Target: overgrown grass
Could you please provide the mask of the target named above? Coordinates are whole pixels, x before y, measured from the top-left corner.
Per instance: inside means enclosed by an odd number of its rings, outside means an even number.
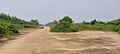
[[[79,27],[75,28],[80,30],[78,31],[85,30],[93,30],[104,31],[108,31],[119,32],[120,34],[120,25],[116,25],[108,24],[97,24],[93,25],[87,24],[78,24],[80,25],[77,24],[75,25]],[[74,26],[73,25],[73,27],[74,27]]]

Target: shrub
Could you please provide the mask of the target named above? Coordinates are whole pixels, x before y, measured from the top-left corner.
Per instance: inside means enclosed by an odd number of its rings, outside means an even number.
[[[70,31],[72,32],[76,32],[80,31],[79,24],[72,24],[70,27]]]
[[[19,31],[17,30],[24,28],[33,28],[37,26],[38,24],[39,26],[39,21],[37,20],[31,20],[31,22],[26,21],[19,19],[15,16],[11,16],[3,13],[0,13],[0,37],[2,37],[7,35],[16,34],[14,33],[19,33]]]
[[[10,33],[8,32],[13,33],[19,33],[18,30],[18,29],[14,24],[8,23],[4,21],[0,21],[1,22],[3,23],[0,23],[0,34],[3,35]]]
[[[70,30],[70,25],[72,25],[68,22],[60,22],[60,23],[53,27],[51,29],[52,32],[69,32]]]
[[[95,30],[104,31],[108,31],[119,32],[120,34],[120,19],[111,21],[106,23],[101,21],[97,21],[96,19],[91,21],[92,22],[85,22],[85,21],[82,23],[73,23],[72,19],[67,16],[66,15],[63,19],[59,20],[59,21],[56,25],[52,25],[51,27],[51,31],[54,32],[75,32],[85,30]]]
[[[73,22],[71,18],[67,16],[66,15],[63,19],[59,20],[58,24],[50,28],[52,29],[49,31],[54,32],[71,32],[70,25],[71,27],[72,22]]]
[[[38,26],[36,25],[24,24],[24,28],[36,28]]]

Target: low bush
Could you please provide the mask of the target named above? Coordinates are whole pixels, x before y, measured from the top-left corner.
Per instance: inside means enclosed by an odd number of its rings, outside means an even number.
[[[80,31],[79,24],[72,24],[70,27],[70,31],[72,32],[76,32]]]
[[[71,31],[72,26],[70,29],[70,27],[73,21],[72,20],[72,19],[67,16],[66,15],[63,19],[59,20],[58,24],[57,24],[53,26],[52,26],[50,31],[53,32],[71,32],[72,30]]]
[[[98,24],[94,25],[86,24],[79,24],[79,28],[81,28],[78,30],[94,30],[103,31],[107,31],[120,32],[120,25],[115,25],[109,24],[105,25],[107,24]],[[76,27],[76,29],[77,29],[77,28]]]
[[[68,22],[60,22],[60,23],[53,27],[51,29],[52,32],[70,32],[70,25],[72,25]]]
[[[14,33],[19,33],[18,28],[12,24],[10,23],[6,23],[8,22],[2,21],[0,19],[0,36],[9,35],[13,34]]]

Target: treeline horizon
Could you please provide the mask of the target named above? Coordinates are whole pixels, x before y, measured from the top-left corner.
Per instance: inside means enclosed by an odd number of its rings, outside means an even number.
[[[120,19],[120,17],[118,17],[118,19],[109,20],[107,21],[99,20],[95,18],[91,20],[87,21],[89,20],[85,20],[78,22],[74,22],[73,20],[73,23],[83,23],[84,22],[89,23],[93,20],[95,20],[101,22],[107,23],[113,21]],[[53,24],[59,22],[60,18],[59,20],[54,20],[47,23],[44,25],[48,26],[48,24],[52,24],[53,22]],[[71,17],[71,19],[72,19],[72,18]]]
[[[117,19],[106,21],[105,21],[94,19],[90,21],[86,21],[84,20],[80,22],[75,22],[73,21],[74,24],[81,23],[87,24],[91,24],[91,22],[96,21],[94,22],[99,23],[106,24],[104,23],[111,24],[120,24],[120,17]],[[55,24],[56,24],[60,21],[58,20],[54,20],[52,21],[47,23],[44,25],[49,26]],[[64,17],[65,17],[65,16],[64,15]],[[71,19],[72,19],[72,18],[71,17]]]

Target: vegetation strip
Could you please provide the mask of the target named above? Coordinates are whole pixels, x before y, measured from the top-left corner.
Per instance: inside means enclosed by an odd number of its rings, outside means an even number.
[[[39,25],[39,21],[35,19],[36,20],[27,21],[20,19],[15,16],[11,16],[4,13],[0,13],[0,38],[13,36],[14,34],[18,34],[19,33],[19,29],[28,28],[33,28],[38,26]]]
[[[86,30],[92,30],[105,31],[111,31],[120,33],[120,19],[115,20],[107,22],[98,21],[95,19],[90,22],[83,21],[82,23],[73,23],[72,19],[70,17],[66,16],[62,19],[58,21],[60,22],[57,22],[55,19],[54,22],[51,22],[46,25],[49,25],[51,28],[51,30],[49,31],[54,32],[76,32]]]

